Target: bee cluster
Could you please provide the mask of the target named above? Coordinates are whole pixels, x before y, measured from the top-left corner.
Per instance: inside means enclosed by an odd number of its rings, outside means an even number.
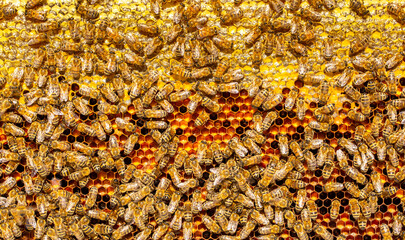
[[[11,68],[2,70],[0,107],[2,180],[0,184],[0,236],[6,240],[24,237],[39,239],[175,239],[218,239],[225,240],[298,238],[302,240],[317,237],[327,240],[369,238],[386,239],[405,238],[402,226],[405,222],[403,212],[405,169],[402,161],[405,150],[405,87],[405,79],[398,74],[405,55],[405,46],[401,45],[387,54],[375,49],[374,37],[365,34],[353,36],[346,49],[337,51],[336,45],[340,38],[321,26],[328,24],[327,14],[346,7],[360,22],[372,18],[375,12],[360,0],[342,4],[333,0],[275,0],[263,2],[263,7],[254,12],[255,20],[247,21],[252,15],[243,1],[222,2],[218,0],[181,2],[150,0],[147,5],[152,14],[147,21],[139,21],[133,29],[124,31],[98,9],[103,0],[78,1],[74,3],[74,16],[64,20],[48,19],[46,0],[28,0],[22,10],[12,4],[1,5],[1,17],[5,22],[21,21],[34,27],[23,43],[30,49],[18,64],[6,58],[2,63]],[[280,87],[263,71],[270,59],[279,59],[296,63],[294,86]],[[388,3],[383,10],[393,24],[405,24],[405,9],[401,4]],[[225,31],[252,24],[241,39],[231,38]],[[242,52],[248,59],[238,59],[238,51]],[[316,95],[306,94],[306,88],[313,89]],[[323,68],[317,69],[315,62],[322,62]]]

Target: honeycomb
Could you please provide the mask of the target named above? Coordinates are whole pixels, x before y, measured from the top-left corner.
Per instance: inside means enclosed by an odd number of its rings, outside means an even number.
[[[323,165],[311,171],[306,158],[303,162],[302,179],[307,200],[315,201],[316,215],[311,222],[325,227],[328,234],[321,235],[321,228],[307,230],[310,239],[388,239],[387,231],[397,238],[402,236],[404,184],[401,178],[403,163],[402,135],[393,143],[389,138],[401,133],[403,116],[401,103],[405,83],[403,57],[393,68],[387,68],[386,79],[378,79],[374,66],[381,62],[384,70],[388,60],[403,50],[404,25],[387,12],[388,5],[400,1],[363,1],[370,13],[362,18],[350,8],[350,1],[337,1],[333,10],[313,10],[319,1],[314,0],[302,1],[298,11],[291,11],[293,1],[198,1],[200,9],[194,17],[179,24],[174,23],[176,15],[183,3],[188,11],[197,2],[139,1],[69,1],[28,1],[39,3],[33,9],[43,13],[47,20],[43,22],[29,20],[27,2],[3,0],[0,27],[1,106],[0,136],[3,176],[0,184],[2,221],[0,225],[3,239],[20,238],[17,228],[21,231],[24,239],[36,238],[41,219],[46,219],[48,227],[39,238],[74,239],[73,223],[77,223],[88,238],[118,239],[150,239],[161,224],[155,214],[149,214],[146,222],[154,227],[148,236],[143,236],[149,228],[140,229],[135,219],[119,218],[108,234],[87,232],[79,223],[84,215],[89,215],[89,223],[85,225],[95,229],[101,224],[107,224],[104,213],[111,217],[120,209],[112,203],[116,193],[124,183],[122,171],[136,167],[131,182],[137,181],[135,174],[155,174],[162,160],[156,160],[163,145],[153,138],[152,133],[166,134],[166,129],[174,129],[178,144],[176,156],[171,156],[159,175],[146,185],[156,189],[164,177],[174,182],[168,169],[182,150],[186,151],[191,158],[199,157],[201,145],[206,144],[213,150],[212,143],[218,143],[223,154],[230,150],[232,156],[225,158],[222,165],[241,164],[245,159],[229,148],[234,139],[254,139],[249,134],[258,127],[257,117],[276,112],[276,117],[270,127],[261,133],[265,139],[256,155],[250,148],[248,156],[261,156],[261,162],[250,167],[240,167],[240,174],[249,173],[248,184],[254,191],[273,161],[277,158],[277,173],[294,158],[301,158],[288,144],[286,154],[282,153],[283,138],[290,144],[296,141],[306,154],[310,152],[318,158],[322,148],[306,149],[307,131],[317,119],[318,110],[329,103],[335,104],[333,114],[323,114],[329,119],[327,131],[316,129],[313,138],[332,148],[334,169],[326,180]],[[151,119],[143,117],[144,109],[139,109],[143,97],[130,97],[131,81],[124,82],[124,94],[115,104],[105,92],[106,86],[114,85],[112,95],[119,94],[113,80],[124,75],[120,68],[112,74],[106,74],[107,63],[121,64],[127,54],[133,54],[144,59],[143,67],[130,66],[131,78],[147,84],[156,74],[157,80],[151,84],[157,89],[146,109],[160,110],[167,109],[154,98],[157,93],[170,83],[174,86],[173,92],[190,91],[190,96],[184,100],[171,102],[173,110],[161,118],[153,119],[170,125],[154,132],[146,126]],[[204,45],[202,57],[215,55],[205,47],[214,36],[199,39],[208,29],[216,31],[214,37],[222,37],[232,42],[232,49],[218,48],[216,63],[208,65],[214,74],[219,63],[229,61],[229,69],[226,73],[239,88],[210,94],[202,90],[201,81],[209,88],[218,90],[221,82],[211,77],[183,77],[173,73],[173,66],[185,65],[185,49],[182,57],[177,57],[174,48],[180,38]],[[326,192],[327,183],[352,183],[364,192],[370,185],[360,183],[342,167],[337,154],[343,151],[347,157],[347,164],[359,170],[375,189],[379,183],[383,188],[379,194],[377,188],[369,195],[376,196],[377,207],[366,221],[364,230],[353,212],[350,201],[357,198],[347,188]],[[382,125],[378,128],[376,138],[383,136],[385,141],[395,146],[399,163],[394,168],[389,156],[378,162],[378,151],[365,139],[356,141],[356,129],[363,125],[369,135],[375,132],[374,123],[380,114],[384,121],[391,118],[388,105],[393,105],[396,118],[393,124],[396,132],[385,138]],[[104,167],[99,171],[89,162],[81,163],[71,155],[74,160],[62,160],[67,167],[55,171],[57,153],[66,151],[51,143],[69,143],[68,147],[78,156],[87,155],[75,144],[82,143],[90,147],[93,155],[100,158],[103,151],[112,154],[111,138],[117,138],[119,155],[110,168]],[[284,210],[291,210],[295,219],[304,221],[296,205],[300,190],[290,186],[286,194],[291,202],[281,213],[282,222],[271,219],[270,224],[280,226],[280,231],[273,235],[259,234],[260,224],[245,238],[252,239],[302,239],[285,215]],[[338,80],[348,68],[356,72],[349,80],[361,94],[386,93],[386,98],[370,102],[370,114],[362,121],[355,121],[348,115],[351,110],[359,112],[366,111],[363,102],[355,100],[340,87]],[[192,239],[239,239],[244,227],[240,223],[235,234],[216,233],[202,222],[206,216],[216,219],[219,206],[192,215]],[[201,165],[202,173],[197,186],[182,194],[179,209],[185,209],[187,200],[193,201],[196,189],[201,190],[203,199],[209,201],[208,185],[221,164],[215,161],[210,165]],[[82,123],[92,127],[100,118],[100,112],[106,112],[106,103],[118,106],[118,111],[106,114],[112,123],[113,132],[103,140],[73,125]],[[36,121],[43,129],[54,116],[55,129],[61,132],[54,139],[30,140],[29,132]],[[340,144],[341,139],[350,139],[359,147],[363,144],[375,159],[369,164],[363,165],[358,163],[350,150]],[[68,101],[42,95],[30,105],[30,96],[39,89],[41,94],[51,92],[52,82],[55,78],[62,91],[62,84],[68,87]],[[129,47],[128,36],[134,36],[145,48],[161,37],[163,42],[150,56],[143,56]],[[265,89],[271,93],[266,101],[272,100],[275,95],[283,99],[270,109],[252,106],[259,92]],[[74,103],[74,124],[67,127],[64,109],[73,100],[84,101],[89,112],[84,114]],[[297,34],[311,32],[316,39],[302,45],[308,52],[302,56],[292,50],[296,43]],[[190,103],[200,95],[208,97],[220,105],[219,112],[200,103],[194,112],[190,112]],[[357,55],[367,60],[358,59],[348,54],[352,44],[359,38],[368,38],[367,48]],[[58,23],[57,29],[46,31],[47,42],[33,46],[30,41],[38,39],[44,23]],[[144,207],[122,192],[121,205],[129,216],[129,208],[135,206],[134,212]],[[133,124],[138,140],[130,154],[124,154],[124,146],[132,133],[127,127]],[[288,185],[293,177],[289,175],[272,182],[269,188],[264,188],[263,194]],[[66,70],[52,70],[48,54],[53,52],[66,63]],[[229,24],[221,24],[225,15],[234,9],[239,9],[244,15]],[[30,175],[35,186],[41,181],[41,170],[46,172],[40,192],[28,194],[32,185],[23,178]],[[174,235],[166,234],[164,239],[184,239],[184,226],[177,230],[169,226]],[[149,24],[158,29],[158,34],[141,34],[139,28],[141,24]],[[99,43],[95,36],[105,23],[112,30]],[[263,32],[252,44],[245,44],[248,35],[256,30],[259,25]],[[73,196],[79,196],[73,214],[67,213],[63,203],[73,201]],[[322,18],[318,21],[305,19],[303,9],[311,9]],[[166,42],[176,25],[185,31],[171,43]],[[90,74],[85,72],[86,53],[94,58],[94,67]],[[325,45],[332,38],[332,60],[324,60]],[[340,201],[339,213],[336,219],[332,219],[331,211],[334,200]],[[94,206],[86,207],[94,185],[98,189]],[[22,134],[9,130],[12,114],[22,119],[14,124]],[[40,199],[45,195],[48,203],[45,218],[40,211]],[[299,120],[298,99],[304,99],[304,118]],[[23,113],[21,106],[35,113],[37,120],[32,121]],[[329,73],[332,63],[344,63],[344,69]],[[130,232],[122,236],[114,234],[127,225],[133,226]],[[197,178],[195,171],[191,177],[179,169],[181,181]],[[265,47],[269,46],[266,33],[274,37],[272,49],[265,53]],[[165,193],[171,198],[178,189],[172,183]],[[87,97],[83,92],[87,87],[97,91],[97,96]],[[85,177],[76,177],[72,172],[83,171],[87,166],[90,170]],[[292,109],[287,107],[295,90],[299,92]],[[31,69],[35,63],[32,87],[27,80]],[[160,5],[160,15],[152,14],[152,4]],[[197,119],[205,114],[208,119],[200,126],[196,126]],[[23,147],[13,147],[13,139],[23,139]],[[285,31],[276,31],[277,24],[286,24],[290,27]],[[372,63],[373,70],[357,65],[356,60],[365,64]],[[192,69],[185,69],[191,74],[201,68],[196,61]],[[79,40],[75,42],[74,22],[78,25]],[[40,51],[45,51],[46,57],[37,63]],[[7,154],[18,153],[17,159],[9,160]],[[15,8],[16,12],[8,17],[7,8]],[[106,51],[97,55],[97,46],[101,46]],[[98,16],[93,18],[86,15],[97,10]],[[394,180],[389,178],[389,170],[396,173]],[[63,219],[62,230],[57,222],[59,216]],[[31,159],[39,157],[42,163],[38,165]],[[254,171],[259,171],[259,178],[253,178]],[[80,50],[65,50],[72,45]],[[329,90],[322,93],[324,85],[329,85]],[[392,193],[386,192],[390,187],[396,187]],[[12,178],[16,183],[7,187]],[[33,219],[37,227],[29,226]],[[165,221],[170,224],[173,214]],[[360,216],[366,215],[362,206]],[[298,166],[294,166],[295,173],[300,171]],[[284,7],[277,13],[277,5]],[[360,76],[372,72],[372,80],[368,75]],[[82,66],[77,67],[77,58]],[[250,212],[249,221],[254,218]]]

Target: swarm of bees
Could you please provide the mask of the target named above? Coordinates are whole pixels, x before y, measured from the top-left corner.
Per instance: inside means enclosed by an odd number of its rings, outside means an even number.
[[[318,218],[319,213],[333,222],[346,210],[361,234],[371,226],[384,239],[405,238],[403,211],[397,208],[392,219],[377,226],[371,223],[382,201],[397,196],[399,186],[405,179],[405,168],[402,162],[405,145],[405,91],[399,92],[399,75],[395,72],[404,61],[405,45],[387,55],[374,51],[371,57],[366,52],[371,51],[372,39],[367,35],[355,36],[343,56],[336,53],[334,35],[324,39],[321,54],[324,68],[316,72],[308,61],[311,49],[320,39],[317,29],[324,21],[324,12],[332,12],[338,6],[334,0],[281,0],[266,1],[256,26],[248,30],[242,40],[244,51],[249,52],[251,72],[244,71],[231,56],[238,44],[221,30],[237,24],[245,18],[241,0],[235,0],[231,8],[217,0],[209,1],[215,17],[205,15],[199,0],[184,2],[150,0],[149,10],[154,14],[147,21],[139,21],[134,29],[123,32],[97,11],[98,0],[82,0],[75,3],[76,17],[64,21],[48,20],[47,13],[41,10],[48,3],[44,0],[28,0],[24,8],[23,19],[37,27],[26,41],[31,50],[25,63],[3,71],[0,80],[0,123],[3,131],[0,158],[3,168],[0,186],[0,237],[8,240],[19,238],[28,233],[35,239],[127,239],[131,236],[138,240],[217,238],[221,240],[239,240],[255,238],[261,240],[285,238],[284,229],[290,230],[291,237],[306,240],[316,235],[325,240],[355,238],[348,229],[336,232]],[[199,139],[192,149],[184,148],[183,130],[170,122],[181,103],[192,118],[189,127],[203,129],[222,112],[224,105],[218,100],[225,95],[241,94],[248,96],[253,114],[243,134],[234,134],[226,141]],[[269,80],[259,72],[265,58],[282,58],[288,55],[298,61],[296,86],[281,90],[268,84]],[[149,169],[140,169],[137,153],[145,134],[156,147],[151,154],[155,157]],[[111,173],[115,176],[108,185],[112,190],[102,197],[108,199],[108,206],[98,204],[100,186],[88,183],[103,173]],[[323,136],[337,132],[335,120],[339,113],[354,125],[353,134],[345,135],[332,142]],[[301,137],[282,131],[274,134],[273,126],[282,124],[282,112],[302,124]],[[372,18],[372,11],[360,0],[351,0],[348,6],[355,16],[363,19]],[[405,24],[405,10],[402,5],[389,3],[385,11],[399,24]],[[18,16],[17,7],[12,4],[1,5],[1,19],[11,21]],[[346,191],[348,199],[335,198],[323,207],[316,192],[337,195]],[[156,24],[162,13],[169,8],[175,9],[171,21],[162,27]],[[163,54],[167,56],[169,64],[165,72],[160,71],[152,61]],[[308,176],[322,178],[323,186],[315,191],[309,188]],[[350,107],[341,108],[330,96],[338,90]],[[318,90],[312,101],[301,90],[302,85]],[[196,236],[196,223],[203,223],[204,234]],[[271,154],[264,150],[268,143],[275,147]],[[54,36],[66,28],[62,40]],[[178,82],[191,85],[188,89],[180,87]],[[73,185],[67,188],[60,179]],[[88,81],[96,76],[102,81]],[[377,166],[383,165],[384,171],[379,171]],[[315,107],[309,106],[315,100]]]

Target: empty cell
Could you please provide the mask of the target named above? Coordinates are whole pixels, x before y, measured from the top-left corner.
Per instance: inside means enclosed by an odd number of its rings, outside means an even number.
[[[224,120],[222,124],[224,128],[227,128],[231,126],[231,122],[229,120],[225,120],[225,122]]]

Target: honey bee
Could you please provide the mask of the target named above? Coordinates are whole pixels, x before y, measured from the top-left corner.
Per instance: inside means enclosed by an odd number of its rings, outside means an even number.
[[[23,121],[22,117],[17,114],[9,112],[10,113],[6,113],[2,115],[1,115],[0,119],[2,120],[0,121],[7,122],[17,124],[22,123]]]
[[[268,33],[266,33],[264,40],[264,51],[267,56],[270,56],[274,50],[275,46],[275,39],[274,34]]]
[[[118,96],[114,91],[111,85],[109,84],[104,84],[104,83],[100,85],[99,84],[98,89],[99,89],[101,94],[109,101],[113,103],[117,103],[119,101],[119,97]]]
[[[395,20],[402,24],[403,23],[405,22],[405,13],[402,6],[398,4],[394,3],[389,3],[387,6],[387,12],[393,16]]]
[[[210,68],[206,67],[205,68],[197,69],[192,70],[191,75],[191,77],[195,79],[199,79],[207,77],[211,75],[211,71]]]
[[[133,133],[135,134],[131,134],[126,141],[124,145],[124,153],[125,155],[129,155],[132,151],[133,150],[135,145],[138,141],[139,136],[137,135],[139,134]]]
[[[313,129],[316,130],[321,131],[325,131],[325,132],[329,131],[330,127],[330,124],[328,123],[315,121],[311,121],[308,126]]]
[[[390,70],[398,66],[404,59],[404,57],[403,52],[398,52],[400,53],[396,53],[390,58],[389,58],[385,64],[385,68],[388,70]]]
[[[329,63],[326,64],[324,69],[324,73],[328,75],[334,75],[343,71],[344,71],[347,65],[348,64],[344,61],[340,61],[341,60],[337,61],[333,61]]]
[[[78,53],[83,51],[83,45],[79,43],[70,42],[66,41],[63,41],[61,46],[61,50],[68,53]],[[80,60],[80,57],[78,56],[73,56],[76,58]]]
[[[390,186],[386,188],[385,187],[382,193],[382,196],[385,197],[389,197],[395,194],[398,190],[395,186]]]
[[[112,43],[113,43],[117,46],[123,46],[125,41],[124,37],[121,36],[119,32],[115,29],[108,26],[106,28],[106,34],[108,38],[109,39],[110,39]]]
[[[389,158],[391,165],[396,168],[397,167],[399,166],[399,161],[397,151],[393,147],[392,145],[388,145],[386,148],[386,152]],[[384,158],[385,160],[385,155]]]
[[[367,48],[369,41],[368,37],[364,36],[365,37],[358,37],[358,36],[352,41],[351,41],[349,50],[349,54],[350,56],[354,56],[362,52]]]
[[[214,43],[213,41],[207,38],[203,40],[203,45],[206,51],[213,57],[217,59],[219,57],[220,51]],[[221,39],[217,39],[218,42]],[[229,42],[228,40],[227,42]],[[225,41],[224,43],[226,43]],[[220,44],[219,42],[218,44]]]
[[[331,234],[324,226],[317,224],[314,227],[314,232],[322,237],[323,239],[328,240],[332,240],[333,238],[332,232]]]
[[[370,132],[365,132],[363,136],[363,139],[368,146],[373,150],[375,151],[377,147],[377,143],[376,141]]]
[[[262,108],[265,110],[270,110],[272,109],[282,102],[283,98],[284,98],[282,94],[281,93],[277,93],[279,94],[276,94],[269,99],[269,98],[266,99],[262,105]]]
[[[354,198],[352,198],[349,200],[349,204],[351,212],[351,213],[354,219],[358,220],[361,214],[360,207],[358,200]]]
[[[304,188],[306,185],[302,180],[294,179],[286,179],[285,183],[286,185],[287,186],[291,188],[298,189]]]
[[[309,0],[308,2],[314,9],[318,10],[322,9],[323,5],[323,1],[321,0]]]
[[[202,221],[207,228],[212,232],[218,234],[221,232],[221,229],[220,226],[216,223],[217,222],[208,216],[203,214]]]
[[[87,198],[85,202],[85,207],[88,209],[92,208],[96,202],[98,190],[99,189],[95,186],[93,186],[89,189],[89,193]]]
[[[369,11],[367,8],[361,0],[351,0],[350,3],[350,7],[355,13],[364,18],[371,13]]]
[[[396,236],[400,235],[403,225],[402,227],[403,215],[400,213],[398,213],[398,214],[394,216],[394,220],[392,224],[393,235]]]
[[[184,37],[180,36],[179,36],[173,46],[171,51],[177,59],[178,58],[184,57],[185,51],[185,47],[186,39]]]
[[[380,231],[382,238],[387,240],[392,239],[393,239],[388,225],[384,223],[385,224],[381,224],[380,227]]]
[[[92,74],[94,69],[93,64],[94,61],[92,52],[85,52],[83,58],[82,70],[87,74]],[[79,93],[81,89],[80,87],[79,91]]]
[[[301,95],[299,95],[296,103],[297,109],[297,115],[298,119],[302,121],[303,120],[304,120],[307,108],[306,110],[306,107],[304,97]]]
[[[338,144],[346,149],[349,153],[349,154],[354,155],[358,150],[358,149],[357,145],[350,140],[345,138],[341,138],[340,140],[339,138]]]
[[[37,84],[39,88],[44,88],[45,86],[48,82],[49,77],[48,74],[48,68],[45,66],[44,66],[39,70]]]
[[[359,112],[354,111],[356,110],[351,109],[347,114],[347,116],[351,119],[355,121],[362,122],[366,120],[366,116],[363,113]]]
[[[259,38],[262,33],[262,30],[260,26],[254,28],[249,32],[248,32],[244,38],[245,40],[245,44],[246,46],[250,46],[254,44],[257,39]]]
[[[301,222],[302,221],[297,221],[294,225],[293,227],[295,232],[296,232],[297,235],[300,240],[308,240],[309,238],[303,225]]]
[[[64,53],[64,52],[58,50],[56,51],[55,52],[55,61],[56,67],[57,67],[59,72],[61,73],[65,72],[67,68],[66,65],[66,59]]]
[[[84,5],[85,4],[81,4],[76,7],[77,14],[78,12],[83,18],[91,20],[96,19],[99,17],[99,14],[97,10]]]
[[[186,240],[191,240],[193,237],[193,223],[191,222],[184,221],[182,226],[183,230],[183,239]]]
[[[48,38],[48,34],[46,33],[38,33],[38,34],[31,36],[28,42],[28,45],[31,46],[37,46],[48,43],[49,39]]]
[[[69,178],[73,179],[73,180],[77,181],[89,175],[90,173],[90,169],[87,167],[84,168],[78,171],[74,172],[70,174],[69,173]]]
[[[56,21],[49,21],[51,22],[40,23],[37,28],[38,32],[42,32],[55,31],[59,29],[60,27],[60,23]]]
[[[25,18],[28,20],[35,22],[43,22],[47,21],[46,13],[42,11],[38,11],[34,9],[26,9],[25,12]]]
[[[94,52],[97,56],[99,58],[103,61],[106,62],[108,61],[109,51],[106,50],[102,45],[98,44],[97,43],[94,47]],[[125,55],[124,58],[125,60]]]
[[[14,235],[10,225],[9,225],[8,221],[6,222],[5,222],[1,224],[0,225],[0,230],[2,231],[2,235],[4,239],[10,240],[14,239]]]
[[[334,0],[323,0],[323,4],[327,10],[331,11],[332,10],[336,8],[336,1]]]
[[[33,61],[32,66],[33,68],[37,69],[42,66],[43,63],[46,56],[46,52],[44,48],[39,48],[35,53],[33,57]]]
[[[340,210],[340,205],[341,207],[340,201],[335,199],[335,200],[332,201],[332,205],[330,211],[330,213],[331,219],[336,220],[339,214]]]
[[[182,90],[184,91],[173,92],[168,95],[168,101],[171,102],[179,102],[184,100],[190,97],[191,96],[191,92],[187,90]]]
[[[223,50],[228,51],[232,50],[233,46],[233,42],[232,41],[227,39],[224,35],[217,35],[212,38],[213,43],[219,48]],[[216,59],[217,56],[215,55],[211,55]]]
[[[4,129],[5,132],[14,136],[15,137],[23,137],[25,134],[24,130],[11,123],[7,123],[3,125]]]
[[[68,24],[70,32],[71,38],[75,41],[79,41],[81,37],[81,33],[79,23],[80,22],[76,20],[72,17],[70,18],[69,19]]]
[[[361,206],[362,215],[364,218],[369,219],[371,215],[371,209],[369,203],[368,204],[367,200],[363,200],[359,202],[360,208]],[[359,221],[361,219],[360,217]]]
[[[275,214],[274,221],[277,225],[281,226],[284,225],[284,213],[281,209],[280,207],[276,207],[275,210]]]
[[[227,59],[223,58],[218,64],[216,69],[213,74],[213,77],[218,81],[220,81],[227,70],[228,70],[229,66],[229,61]]]
[[[395,177],[396,172],[396,168],[393,167],[391,163],[387,162],[386,163],[386,167],[388,179],[393,180]]]
[[[312,200],[308,200],[306,203],[307,209],[308,209],[309,217],[313,220],[315,220],[316,219],[318,214],[317,213],[317,207],[315,203],[316,202]]]
[[[174,42],[177,38],[177,37],[183,33],[183,28],[179,25],[174,25],[170,30],[166,38],[166,42],[169,43],[170,43]]]
[[[324,81],[320,84],[319,89],[319,100],[320,104],[325,105],[329,99],[330,95],[329,89],[330,91],[330,84],[326,81]]]
[[[303,18],[311,22],[319,22],[323,19],[322,18],[321,14],[317,12],[310,9],[311,8],[305,7],[307,8],[301,8],[300,14],[302,18]]]
[[[374,102],[378,102],[386,100],[388,98],[388,94],[384,92],[374,92],[371,96],[371,101]]]
[[[115,54],[115,52],[111,51],[110,50],[108,57],[107,56],[107,61],[105,65],[104,66],[104,74],[106,75],[110,75],[115,73],[116,71],[117,73],[117,62]]]
[[[132,33],[128,33],[125,37],[125,41],[128,46],[130,49],[130,50],[139,54],[141,54],[143,51],[143,45],[136,36]]]
[[[360,98],[359,104],[361,109],[361,111],[365,116],[369,116],[371,111],[370,104],[371,101],[370,96],[369,94],[362,94]]]
[[[45,1],[41,0],[31,0],[27,1],[27,2],[25,6],[26,9],[31,9],[41,5],[45,3]]]
[[[315,86],[321,85],[319,84],[323,82],[325,78],[324,75],[322,75],[308,74],[307,73],[303,79],[304,84]]]
[[[197,16],[201,9],[201,6],[199,2],[191,2],[185,9],[183,15],[183,20],[186,22],[190,21],[193,18]]]
[[[258,108],[262,105],[270,94],[268,90],[267,89],[263,89],[259,92],[258,92],[254,99],[253,98],[252,105],[253,107]]]
[[[34,233],[34,238],[37,239],[41,239],[44,234],[45,234],[46,226],[46,220],[45,220],[41,218],[40,217],[37,221],[37,225],[35,230]]]
[[[290,91],[288,97],[286,98],[284,108],[285,106],[285,110],[290,111],[291,111],[295,104],[296,99],[298,96],[298,89],[296,87],[292,87]]]
[[[372,71],[377,66],[374,66],[374,62],[371,61],[367,58],[359,56],[355,56],[352,61],[352,63],[356,69],[358,69],[362,71]],[[374,73],[369,72],[371,73],[364,74],[364,76],[368,76],[364,79],[371,80],[373,79],[372,76],[376,73],[372,72]],[[364,80],[365,83],[366,80]],[[361,84],[356,84],[359,85]]]
[[[296,141],[292,141],[289,146],[291,150],[299,161],[303,161],[304,160],[304,156],[301,148],[297,142]],[[287,153],[288,155],[288,151],[286,151]]]
[[[71,64],[71,68],[70,68],[72,76],[75,79],[79,79],[80,77],[82,66],[82,62],[79,56],[75,56],[72,60]]]
[[[187,22],[187,24],[186,24],[189,30],[187,31],[192,31],[198,29],[200,29],[204,27],[208,21],[208,17],[204,16],[199,17],[195,18],[194,18]],[[199,45],[200,44],[196,41],[195,43]]]
[[[146,57],[149,57],[156,53],[162,46],[163,44],[163,39],[159,36],[157,37],[155,37],[150,43],[145,46],[144,51]]]
[[[157,94],[156,93],[155,99],[159,101],[164,99],[165,98],[171,93],[173,92],[174,88],[174,86],[170,83],[166,84],[162,89],[161,88]]]
[[[171,74],[179,76],[183,78],[188,79],[192,78],[192,73],[188,70],[187,70],[184,68],[180,66],[171,66],[170,71]]]
[[[162,223],[164,224],[159,225],[155,230],[151,238],[154,240],[157,240],[161,238],[165,235],[169,228],[169,225],[166,223]]]
[[[132,232],[133,232],[133,227],[130,225],[121,225],[121,226],[117,228],[117,229],[113,231],[112,236],[111,234],[112,239],[118,240],[123,238],[126,235]]]
[[[116,118],[116,122],[118,129],[122,129],[130,133],[131,133],[135,132],[136,128],[137,127],[126,119],[121,118],[117,117],[119,118]]]
[[[302,57],[307,57],[308,55],[308,51],[306,46],[302,44],[295,40],[294,40],[289,43],[289,47],[292,52],[295,56]]]
[[[328,182],[324,187],[324,191],[327,192],[339,191],[343,190],[344,186],[342,183]]]
[[[149,22],[143,23],[138,23],[137,27],[138,31],[138,32],[142,34],[150,37],[154,37],[158,35],[159,34],[159,30],[154,22],[150,21]]]
[[[239,7],[235,7],[225,12],[225,14],[220,17],[220,19],[221,23],[226,25],[237,22],[238,21],[243,17],[243,13],[241,9]]]
[[[335,84],[337,87],[341,87],[344,88],[348,83],[351,79],[353,75],[353,68],[351,67],[347,67],[343,72],[341,75],[337,76],[335,80]]]
[[[91,126],[84,123],[79,123],[77,126],[77,130],[82,133],[92,137],[95,137],[96,135],[96,130]]]

